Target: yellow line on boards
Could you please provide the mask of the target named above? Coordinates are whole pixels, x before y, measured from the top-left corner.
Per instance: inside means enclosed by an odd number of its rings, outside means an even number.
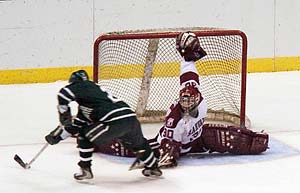
[[[87,70],[92,80],[92,65],[90,66],[60,67],[54,68],[42,68],[24,69],[4,70],[0,70],[0,84],[13,84],[36,83],[43,83],[54,82],[60,80],[67,80],[72,72],[81,69]],[[291,71],[300,70],[300,57],[279,57],[275,58],[254,58],[248,59],[247,66],[247,70],[249,73],[266,72]],[[118,79],[123,78],[142,78],[144,73],[144,64],[113,64],[99,67],[99,75],[100,79],[107,79],[114,78]],[[201,61],[197,62],[197,67],[199,71],[200,75],[238,73],[240,69],[231,68],[224,70],[224,63],[239,62],[232,60],[230,61]],[[159,63],[154,65],[152,77],[175,77],[179,76],[180,64],[179,62],[171,62],[167,63]],[[202,70],[201,66],[205,66],[205,70]]]
[[[90,66],[80,66],[76,67],[72,67],[52,68],[44,68],[26,69],[4,70],[0,70],[0,84],[15,84],[36,83],[43,83],[54,82],[60,80],[68,80],[68,77],[69,79],[71,73],[77,70],[82,69],[86,70],[91,77],[92,79],[92,67]]]
[[[249,73],[262,72],[270,72],[289,71],[296,71],[300,70],[300,57],[278,57],[274,58],[262,58],[248,59],[247,66],[248,71]]]

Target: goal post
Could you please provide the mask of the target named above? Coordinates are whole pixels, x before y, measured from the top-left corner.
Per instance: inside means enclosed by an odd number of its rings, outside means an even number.
[[[128,103],[136,112],[139,118],[143,122],[152,122],[163,121],[167,110],[174,100],[178,98],[179,90],[179,77],[180,63],[182,59],[175,47],[175,39],[178,34],[183,31],[191,31],[195,33],[199,39],[201,45],[207,53],[207,56],[196,62],[200,80],[200,89],[208,104],[208,112],[207,121],[211,121],[224,122],[245,127],[250,126],[250,122],[245,113],[246,107],[247,49],[247,37],[242,31],[211,28],[180,28],[175,29],[165,29],[132,31],[114,32],[101,35],[94,41],[93,72],[93,80],[108,90],[114,95]]]

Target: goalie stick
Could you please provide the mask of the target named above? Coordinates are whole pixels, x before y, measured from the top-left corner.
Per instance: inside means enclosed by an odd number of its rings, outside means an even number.
[[[31,165],[39,156],[48,146],[50,144],[46,143],[40,150],[32,159],[29,163],[25,163],[17,154],[15,154],[14,159],[19,165],[25,169],[30,169],[31,167]]]

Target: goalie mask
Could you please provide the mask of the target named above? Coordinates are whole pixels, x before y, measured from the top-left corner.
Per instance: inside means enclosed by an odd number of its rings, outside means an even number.
[[[200,102],[200,94],[197,88],[196,88],[192,86],[187,86],[180,90],[179,103],[184,113],[186,113],[190,114],[190,113],[194,114],[194,111],[199,104]]]
[[[85,81],[89,80],[89,78],[87,72],[84,70],[80,70],[73,72],[70,77],[69,79],[69,83],[72,83],[80,81]]]

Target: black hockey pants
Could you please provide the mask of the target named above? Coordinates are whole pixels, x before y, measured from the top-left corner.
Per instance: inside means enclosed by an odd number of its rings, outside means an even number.
[[[91,163],[92,151],[90,151],[95,145],[99,146],[107,143],[114,139],[119,139],[123,141],[124,146],[134,152],[138,152],[140,150],[145,150],[143,154],[139,155],[141,160],[146,160],[151,155],[152,151],[147,141],[143,135],[141,128],[140,122],[138,121],[136,117],[129,117],[125,118],[111,122],[106,123],[100,122],[95,123],[86,127],[82,128],[79,134],[78,140],[77,140],[80,153],[80,157],[81,161],[77,164],[81,167],[90,167]]]

